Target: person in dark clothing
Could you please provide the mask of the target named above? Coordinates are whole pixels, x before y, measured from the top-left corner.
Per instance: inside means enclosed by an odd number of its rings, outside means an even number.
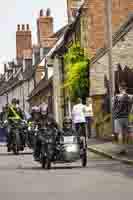
[[[14,98],[12,101],[12,104],[8,106],[7,115],[7,119],[11,122],[13,122],[17,120],[22,120],[23,119],[23,115],[21,110],[17,105],[17,101],[18,103],[17,99]]]
[[[54,118],[52,114],[48,114],[44,122],[44,124],[43,124],[41,119],[40,123],[41,122],[40,132],[41,134],[41,129],[45,129],[45,130],[47,133],[48,134],[54,137],[52,138],[55,138],[55,142],[59,142],[59,138],[62,132],[61,131],[58,124],[57,123]],[[35,160],[38,161],[40,160],[41,143],[41,141],[39,135],[37,136],[36,137],[35,143],[34,156]]]
[[[113,100],[113,111],[114,125],[114,129],[115,133],[118,137],[117,141],[118,139],[119,141],[120,136],[122,136],[122,140],[123,144],[125,144],[127,143],[128,135],[128,115],[129,115],[132,103],[132,101],[131,97],[127,94],[126,90],[127,88],[125,84],[123,83],[119,88],[120,94],[116,95],[115,96]]]
[[[78,134],[74,128],[73,130],[72,123],[72,119],[68,117],[65,117],[63,123],[63,135],[66,136],[77,136]]]
[[[7,144],[8,152],[10,152],[10,148],[12,141],[12,128],[13,124],[17,121],[17,122],[23,119],[23,116],[20,109],[18,111],[17,105],[16,107],[17,103],[17,99],[13,98],[15,99],[12,99],[12,104],[8,106],[6,113],[7,114],[7,118],[9,125],[9,127],[8,131],[9,129],[7,136]],[[23,136],[22,137],[23,139]]]
[[[31,115],[32,117],[30,121],[30,126],[33,126],[33,124],[35,129],[37,127],[39,130],[41,127],[41,115],[40,108],[37,106],[36,106],[32,108]],[[39,134],[36,134],[34,140],[34,150],[33,155],[35,160],[37,161],[39,160],[40,150],[40,141],[38,135]]]

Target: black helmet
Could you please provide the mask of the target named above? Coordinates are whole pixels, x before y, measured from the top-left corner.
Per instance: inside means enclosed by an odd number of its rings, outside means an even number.
[[[31,114],[35,121],[36,119],[38,121],[40,118],[40,108],[37,106],[36,106],[32,107],[32,109]]]
[[[18,105],[20,102],[20,100],[18,99],[16,101]]]
[[[63,121],[63,123],[71,123],[72,125],[72,119],[69,117],[65,117]]]
[[[31,113],[40,113],[40,109],[39,106],[34,106],[33,108],[32,106]]]
[[[15,98],[12,99],[12,104],[16,104],[17,103],[17,99]]]
[[[63,127],[66,128],[72,128],[72,119],[69,117],[65,117],[63,121]]]
[[[48,114],[47,119],[46,125],[47,123],[47,125],[51,125],[55,123],[55,120],[53,115],[52,114]]]

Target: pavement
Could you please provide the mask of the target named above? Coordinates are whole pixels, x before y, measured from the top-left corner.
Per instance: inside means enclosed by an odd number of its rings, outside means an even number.
[[[115,143],[111,142],[106,142],[101,140],[95,139],[90,139],[88,142],[88,150],[90,151],[106,157],[109,158],[114,159],[112,160],[117,160],[124,163],[133,165],[133,144],[129,145],[119,145]],[[124,149],[126,149],[126,154],[120,154],[120,152]]]
[[[132,200],[133,196],[132,184],[133,178],[133,171],[132,166],[123,164],[119,161],[108,159],[107,158],[94,153],[88,152],[88,164],[86,168],[82,168],[80,162],[73,163],[71,164],[53,165],[51,170],[42,170],[39,163],[33,161],[32,153],[28,148],[25,152],[18,156],[16,156],[7,153],[5,147],[0,147],[0,199],[3,200],[40,200],[44,199],[49,200],[86,200],[90,199],[97,200],[110,200],[115,199],[128,200]]]

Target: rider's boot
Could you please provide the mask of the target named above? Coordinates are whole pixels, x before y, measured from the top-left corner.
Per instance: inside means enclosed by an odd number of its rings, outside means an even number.
[[[7,152],[11,152],[11,148],[10,145],[7,145]]]

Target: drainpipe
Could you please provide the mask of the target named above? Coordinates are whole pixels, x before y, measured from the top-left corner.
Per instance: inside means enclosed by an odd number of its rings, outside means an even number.
[[[61,80],[64,85],[65,78],[64,75],[65,72],[64,69],[64,60],[63,56],[60,57],[61,61],[61,68],[62,76],[62,80]],[[65,90],[63,86],[63,90],[64,104],[64,117],[66,115],[66,111],[65,100],[66,96],[65,98]]]
[[[8,105],[9,102],[8,93],[6,93],[6,101]]]

